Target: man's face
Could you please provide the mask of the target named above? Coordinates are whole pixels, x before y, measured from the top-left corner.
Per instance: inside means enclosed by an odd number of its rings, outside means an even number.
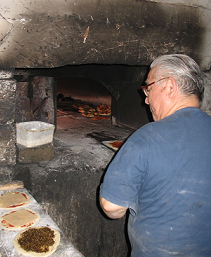
[[[146,96],[145,101],[145,103],[149,105],[154,121],[157,121],[164,118],[165,116],[166,111],[165,104],[166,100],[165,89],[165,82],[166,84],[168,78],[153,84],[148,87],[148,96]],[[147,84],[160,80],[163,77],[158,78],[154,78],[155,68],[155,67],[151,69],[146,80]],[[159,82],[159,87],[158,85]]]

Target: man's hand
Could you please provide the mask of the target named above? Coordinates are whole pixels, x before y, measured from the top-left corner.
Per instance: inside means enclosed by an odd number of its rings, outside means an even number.
[[[109,218],[113,219],[117,219],[122,218],[125,214],[128,208],[127,207],[123,207],[112,203],[108,201],[100,196],[100,204],[104,212]]]

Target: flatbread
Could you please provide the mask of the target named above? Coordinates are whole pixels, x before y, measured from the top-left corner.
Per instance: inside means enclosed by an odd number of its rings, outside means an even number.
[[[102,143],[108,147],[114,150],[115,151],[119,150],[119,149],[123,144],[125,142],[121,141],[103,141]]]
[[[111,107],[107,105],[99,105],[101,106],[97,106],[97,110],[99,114],[99,115],[104,116],[110,116],[111,114]]]
[[[4,208],[7,209],[11,208],[15,208],[28,204],[30,201],[30,199],[28,195],[24,193],[16,191],[13,191],[3,194],[0,195],[0,208]]]
[[[50,255],[54,252],[55,252],[57,248],[60,243],[60,232],[55,229],[47,227],[37,227],[35,228],[30,228],[25,230],[17,235],[13,241],[13,244],[18,253],[24,255],[24,256],[41,257],[45,257]],[[48,237],[48,232],[49,232],[55,235],[53,237],[49,236],[48,238],[51,238],[51,242],[53,238],[53,244],[49,246],[47,246],[48,250],[46,252],[46,248],[44,251],[44,246],[47,242],[46,238],[46,234]],[[25,247],[30,247],[26,249],[30,249],[31,250],[26,250],[21,247],[21,242]],[[42,244],[44,245],[39,245]]]
[[[36,213],[29,209],[18,209],[20,210],[15,210],[4,214],[4,215],[1,216],[0,221],[1,222],[0,224],[3,229],[10,230],[15,230],[24,229],[31,226],[35,224],[39,221],[39,215],[36,214]]]

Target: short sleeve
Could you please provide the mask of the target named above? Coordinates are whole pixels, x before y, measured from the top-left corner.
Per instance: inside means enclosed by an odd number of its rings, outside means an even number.
[[[130,208],[132,212],[137,212],[138,194],[142,187],[146,173],[146,163],[144,151],[144,146],[141,141],[142,140],[137,140],[137,136],[133,134],[126,142],[119,151],[109,166],[100,189],[100,193],[103,198],[117,205]]]

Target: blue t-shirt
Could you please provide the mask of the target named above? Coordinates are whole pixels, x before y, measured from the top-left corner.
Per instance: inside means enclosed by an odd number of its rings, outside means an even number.
[[[167,117],[159,121],[149,123],[138,130],[129,138],[119,151],[109,166],[104,178],[100,193],[102,197],[115,204],[129,208],[130,214],[128,225],[128,232],[132,248],[132,252],[131,256],[135,257],[158,256],[162,257],[169,256],[211,256],[211,117],[197,108],[190,107],[182,109]]]

